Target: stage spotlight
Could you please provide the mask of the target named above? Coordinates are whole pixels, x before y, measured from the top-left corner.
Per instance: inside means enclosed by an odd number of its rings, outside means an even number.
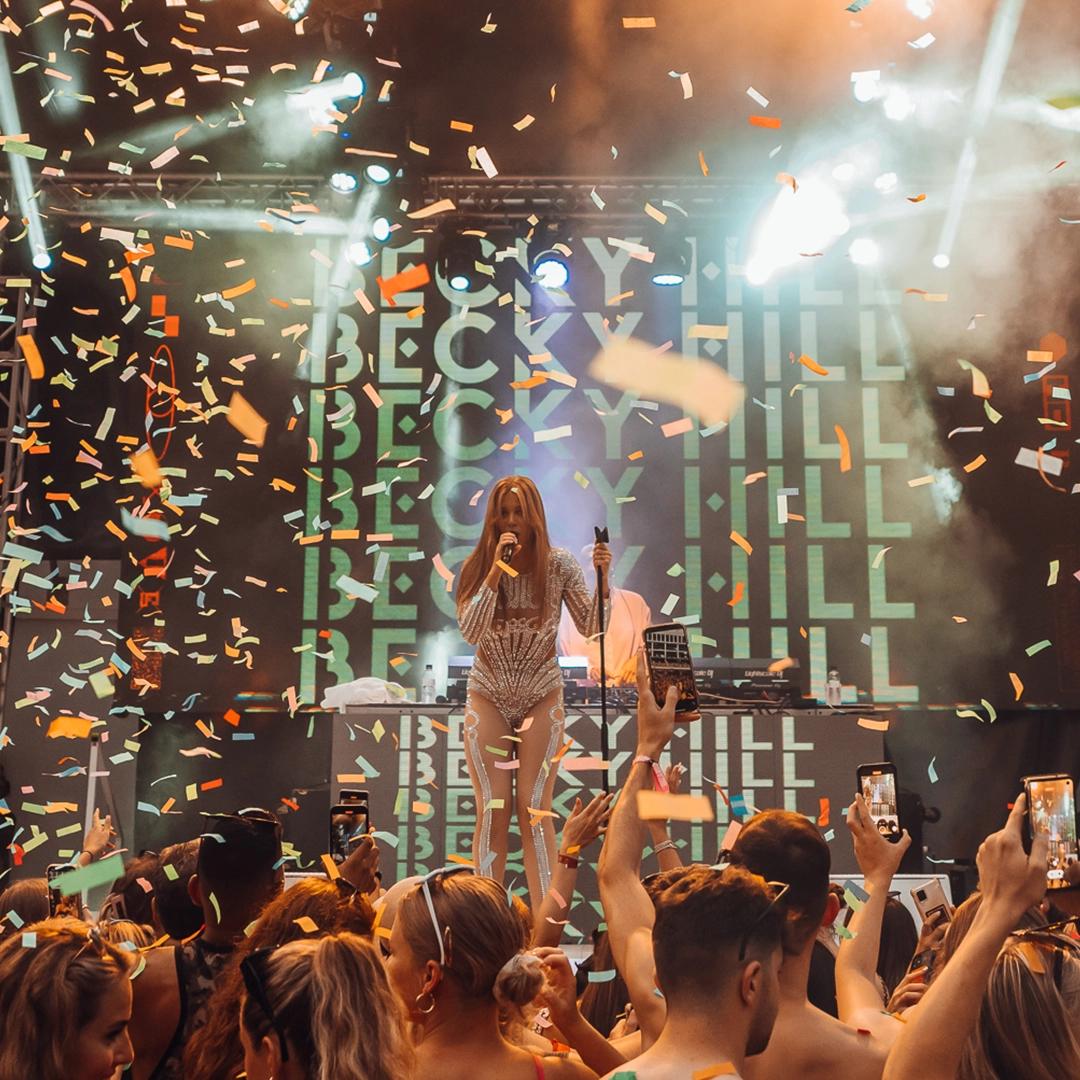
[[[374,253],[366,242],[362,241],[358,241],[349,244],[346,250],[346,257],[351,264],[357,267],[361,267],[370,264],[374,258]]]
[[[570,280],[570,270],[565,260],[557,252],[547,252],[534,264],[533,275],[541,286],[546,289],[564,289]]]
[[[946,253],[940,252],[935,254],[932,260],[934,267],[941,269],[946,269],[950,266],[951,262],[950,256]]]
[[[880,76],[880,70],[869,70],[851,73],[851,80],[855,99],[863,103],[871,101],[878,95]]]
[[[527,250],[528,262],[531,275],[540,286],[546,289],[564,289],[570,280],[571,274],[569,262],[572,252],[562,238],[563,234],[559,224],[549,220],[543,220],[536,225],[531,234]]]
[[[878,244],[872,238],[861,237],[854,240],[849,247],[849,256],[852,262],[859,266],[874,266],[880,261],[880,250]]]
[[[330,185],[333,190],[341,194],[348,194],[356,191],[358,184],[358,180],[355,174],[344,172],[334,172],[330,179]]]
[[[388,184],[392,177],[392,171],[386,166],[378,163],[374,163],[367,166],[364,170],[365,177],[374,184],[383,185]]]
[[[348,72],[344,77],[342,81],[342,88],[346,96],[357,98],[364,96],[366,85],[364,78],[357,72]]]
[[[690,242],[687,238],[667,233],[661,231],[652,246],[654,253],[651,276],[652,283],[665,288],[683,284],[690,268],[692,254]]]
[[[906,6],[908,11],[914,16],[922,20],[928,19],[934,11],[934,4],[933,0],[906,0]]]
[[[901,87],[895,87],[888,94],[884,103],[884,111],[887,118],[894,121],[903,121],[912,115],[916,108],[916,103],[908,91]]]
[[[883,194],[891,192],[898,186],[898,175],[894,172],[889,172],[879,175],[874,182],[874,187]]]
[[[800,182],[797,193],[785,184],[755,228],[746,267],[747,279],[751,284],[762,285],[776,270],[804,260],[807,254],[822,252],[850,229],[850,222],[844,211],[844,199],[833,185],[810,173]]]
[[[482,249],[479,237],[469,235],[451,233],[444,236],[440,243],[436,264],[437,271],[447,282],[451,289],[458,292],[470,292],[478,277],[476,264],[482,260]]]
[[[51,256],[47,251],[39,250],[34,253],[32,260],[32,264],[35,269],[42,271],[49,269],[53,261]]]
[[[387,217],[381,216],[375,218],[372,224],[372,234],[374,239],[381,243],[385,243],[389,238],[391,234],[391,222]]]

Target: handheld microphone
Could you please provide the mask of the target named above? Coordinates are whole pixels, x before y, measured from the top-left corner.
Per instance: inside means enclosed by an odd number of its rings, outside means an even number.
[[[505,563],[509,563],[517,547],[516,543],[507,543],[503,545],[501,559]]]

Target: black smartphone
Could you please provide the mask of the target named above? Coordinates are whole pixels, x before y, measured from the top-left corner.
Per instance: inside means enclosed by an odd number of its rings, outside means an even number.
[[[369,794],[367,790],[355,789],[339,789],[339,803],[362,803],[366,805],[369,799]]]
[[[368,831],[369,825],[368,805],[366,801],[342,803],[332,806],[330,812],[329,839],[329,853],[336,863],[342,863],[353,850],[355,846]]]
[[[78,894],[64,896],[55,882],[60,877],[76,868],[69,863],[62,864],[48,864],[46,871],[50,917],[67,916],[81,918],[80,903]]]
[[[1047,874],[1047,889],[1067,888],[1069,884],[1065,876],[1066,868],[1080,859],[1078,851],[1073,778],[1066,774],[1023,777],[1027,806],[1027,828],[1030,838],[1040,834],[1047,836],[1049,843]]]
[[[859,765],[857,771],[857,788],[862,795],[876,828],[889,841],[895,843],[902,839],[898,811],[896,768],[891,761]]]
[[[643,640],[652,693],[659,706],[664,704],[669,686],[675,685],[679,693],[675,715],[699,712],[700,706],[686,628],[677,622],[644,628]]]

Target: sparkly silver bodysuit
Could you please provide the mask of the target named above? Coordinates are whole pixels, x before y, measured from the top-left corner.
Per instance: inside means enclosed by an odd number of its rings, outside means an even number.
[[[537,603],[532,573],[520,573],[516,578],[503,574],[498,592],[484,584],[459,611],[459,626],[466,641],[478,647],[467,690],[493,702],[512,729],[516,730],[538,702],[562,686],[562,675],[554,653],[563,602],[581,634],[589,638],[600,631],[596,596],[588,592],[580,566],[567,550],[554,548],[550,549],[544,603]],[[505,617],[496,615],[499,592],[503,594]]]

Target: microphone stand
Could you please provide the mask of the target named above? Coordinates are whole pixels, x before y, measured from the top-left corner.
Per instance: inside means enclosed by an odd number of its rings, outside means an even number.
[[[604,764],[603,773],[603,787],[605,795],[610,792],[609,769],[609,733],[607,717],[607,698],[605,644],[604,601],[604,591],[603,570],[596,567],[598,610],[600,679],[601,725],[600,735],[601,757]]]

